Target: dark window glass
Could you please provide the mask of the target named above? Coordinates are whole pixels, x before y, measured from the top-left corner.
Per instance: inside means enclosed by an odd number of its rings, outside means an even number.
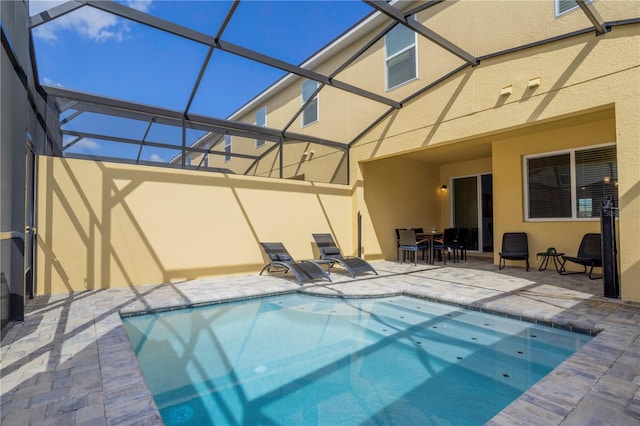
[[[392,58],[387,61],[388,73],[388,87],[392,88],[411,80],[416,77],[416,54],[415,49],[412,48]]]
[[[615,146],[603,147],[580,151],[576,151],[575,158],[577,208],[576,217],[599,217],[601,205],[606,198],[611,197],[614,201],[614,206],[618,206],[618,195],[617,186],[618,178],[617,171],[616,150]]]
[[[302,126],[307,125],[318,121],[318,97],[316,96],[311,102],[304,110],[302,114]],[[302,103],[304,104],[318,87],[318,82],[311,80],[305,80],[302,85]]]
[[[256,112],[256,125],[262,127],[266,127],[266,107],[263,107]],[[262,147],[266,143],[264,139],[257,139],[256,142],[256,148]]]
[[[225,151],[224,161],[227,162],[231,160],[231,155],[227,155],[232,152],[232,143],[231,136],[229,135],[225,135],[224,142],[224,153]]]
[[[529,218],[572,218],[571,205],[570,153],[560,155],[528,159],[528,172]]]
[[[412,30],[401,25],[398,25],[385,36],[385,53],[387,73],[387,90],[391,89],[417,77],[416,62],[416,38],[415,34]]]

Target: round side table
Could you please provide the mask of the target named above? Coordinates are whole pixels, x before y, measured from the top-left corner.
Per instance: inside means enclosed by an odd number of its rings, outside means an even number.
[[[566,253],[562,253],[556,252],[557,253],[544,252],[540,252],[542,253],[537,253],[536,257],[543,257],[540,265],[539,270],[540,271],[546,270],[550,259],[552,259],[556,270],[559,273],[561,273],[562,266],[561,261],[558,259]]]

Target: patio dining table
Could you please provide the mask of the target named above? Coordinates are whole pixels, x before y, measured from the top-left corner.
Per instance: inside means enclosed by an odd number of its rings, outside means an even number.
[[[434,256],[434,246],[435,238],[443,236],[443,233],[438,231],[429,231],[431,232],[416,233],[416,238],[419,243],[429,241],[429,263],[433,265],[435,261]]]

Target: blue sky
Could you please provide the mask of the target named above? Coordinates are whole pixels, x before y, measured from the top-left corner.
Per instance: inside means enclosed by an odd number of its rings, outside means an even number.
[[[140,24],[122,19],[88,6],[84,7],[35,29],[34,37],[39,76],[42,84],[50,85],[182,111],[186,106],[209,47]],[[369,6],[357,0],[291,1],[241,1],[221,39],[294,64],[299,64],[372,11]],[[189,112],[220,118],[225,118],[285,74],[281,71],[217,50],[213,54]],[[233,2],[228,1],[124,0],[119,2],[149,14],[214,36]],[[143,123],[103,120],[88,115],[72,124],[86,126],[93,120],[94,131],[117,128],[128,134],[119,136],[141,139],[146,127]],[[68,152],[109,154],[107,144],[100,141],[81,141]],[[62,3],[58,0],[32,1],[30,14],[34,14]],[[148,139],[160,142],[174,139],[169,129],[154,128]],[[145,147],[144,160],[167,160],[173,155]],[[123,148],[135,158],[137,147]],[[192,138],[200,136],[194,132]]]

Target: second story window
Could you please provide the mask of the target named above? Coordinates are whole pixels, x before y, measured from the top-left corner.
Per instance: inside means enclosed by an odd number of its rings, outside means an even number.
[[[417,63],[416,40],[415,32],[402,25],[398,25],[385,35],[385,52],[386,74],[386,89],[389,90],[417,78]]]
[[[225,152],[224,161],[227,162],[231,160],[231,155],[228,155],[231,153],[232,147],[232,140],[231,135],[224,135],[224,150]]]
[[[308,125],[318,121],[318,96],[316,96],[307,107],[303,110],[302,117],[302,126]],[[318,82],[311,80],[305,80],[302,84],[302,105],[308,100],[318,87]]]
[[[262,127],[266,127],[266,107],[263,107],[256,112],[256,125]],[[256,148],[259,148],[265,145],[266,143],[264,139],[257,139],[256,142]]]
[[[566,13],[579,7],[576,0],[555,0],[555,16],[557,17]]]

